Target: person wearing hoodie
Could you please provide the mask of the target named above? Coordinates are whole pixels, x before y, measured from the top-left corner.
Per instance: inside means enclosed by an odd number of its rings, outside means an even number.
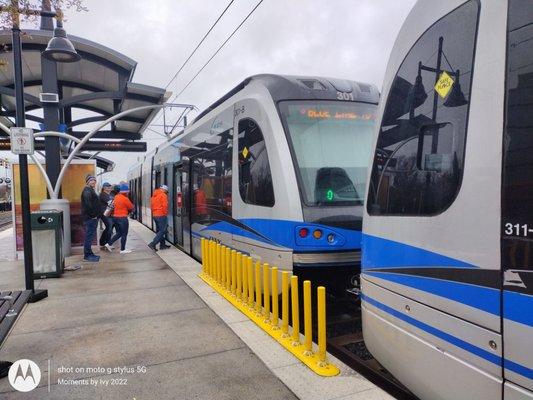
[[[105,246],[108,251],[112,252],[114,248],[112,245],[119,239],[121,239],[121,249],[120,254],[132,253],[132,250],[126,248],[126,244],[129,227],[128,215],[133,209],[133,205],[128,196],[129,188],[127,184],[124,183],[120,185],[120,192],[115,195],[113,199],[114,206],[113,215],[113,221],[117,231]]]
[[[165,243],[165,237],[168,224],[168,220],[167,216],[168,212],[168,196],[167,198],[168,188],[166,185],[161,185],[160,188],[155,190],[151,198],[151,205],[152,215],[156,225],[156,235],[151,243],[147,244],[152,250],[157,251],[156,245],[159,243],[159,250],[170,248]]]
[[[97,221],[101,214],[101,210],[99,198],[95,191],[96,179],[93,175],[86,175],[86,185],[81,194],[81,206],[85,229],[84,248],[84,261],[93,262],[99,262],[100,257],[93,253],[92,248],[92,243],[96,235]]]

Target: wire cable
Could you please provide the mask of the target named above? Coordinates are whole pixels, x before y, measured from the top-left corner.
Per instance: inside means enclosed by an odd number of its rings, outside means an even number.
[[[176,94],[171,102],[175,101],[190,85],[206,67],[220,51],[229,41],[242,26],[249,18],[262,3],[265,0],[260,0],[256,5],[244,19],[226,39],[216,51],[193,77],[178,94]]]
[[[211,32],[221,19],[232,4],[235,0],[231,0],[207,32],[200,41],[195,48],[173,76],[167,84],[166,83],[165,89],[167,89],[170,85],[176,78],[196,52],[206,39]]]

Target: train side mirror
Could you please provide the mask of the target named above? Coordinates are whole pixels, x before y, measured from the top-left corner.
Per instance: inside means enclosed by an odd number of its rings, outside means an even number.
[[[190,161],[188,158],[184,157],[177,165],[177,167],[178,171],[183,172],[189,172],[189,169]]]

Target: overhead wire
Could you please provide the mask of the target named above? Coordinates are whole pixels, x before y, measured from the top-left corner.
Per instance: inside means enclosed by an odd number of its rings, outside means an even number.
[[[256,5],[250,12],[228,37],[208,60],[193,77],[185,86],[179,93],[174,96],[172,101],[176,100],[190,85],[220,51],[235,34],[249,18],[261,4],[265,0],[260,0]]]
[[[194,49],[189,55],[169,81],[165,86],[165,91],[177,77],[181,72],[190,60],[196,53],[197,51],[204,42],[209,35],[228,10],[235,0],[230,0],[230,1],[203,37],[198,43]],[[166,111],[162,109],[162,113],[160,113],[154,121],[154,123],[159,121],[161,119],[161,115]],[[152,125],[154,124],[149,124]]]
[[[235,0],[231,0],[222,12],[203,37],[188,57],[183,63],[167,84],[166,83],[165,89],[167,89],[170,85],[176,78],[196,52],[206,39],[211,32],[221,19],[232,4]]]

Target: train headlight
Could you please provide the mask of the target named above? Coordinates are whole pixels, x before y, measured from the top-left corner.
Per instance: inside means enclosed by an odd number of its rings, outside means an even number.
[[[335,235],[331,233],[327,235],[327,239],[328,243],[333,243],[335,240]]]
[[[318,240],[319,239],[322,237],[322,231],[318,229],[315,229],[313,233],[313,237]]]
[[[306,228],[301,228],[299,231],[299,235],[301,238],[305,238],[309,234],[309,230]]]

